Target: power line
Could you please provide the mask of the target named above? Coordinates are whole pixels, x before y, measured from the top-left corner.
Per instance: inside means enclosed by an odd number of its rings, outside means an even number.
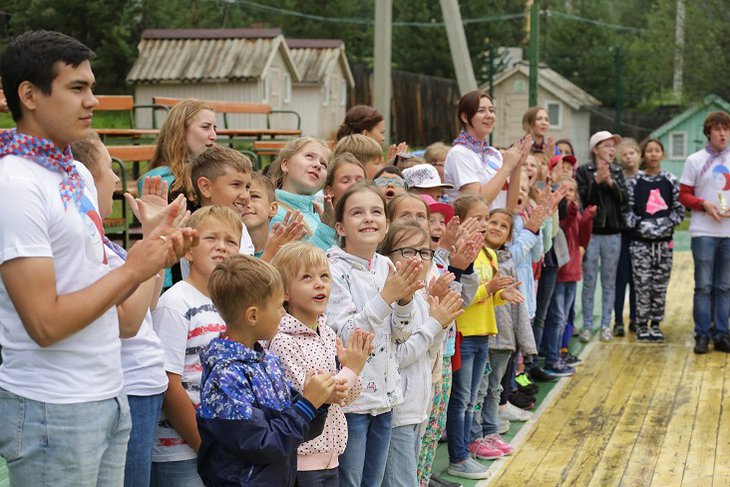
[[[249,0],[223,0],[226,3],[239,5],[264,12],[322,22],[337,23],[346,23],[362,25],[373,25],[375,21],[371,18],[353,17],[331,17],[312,14],[265,5]],[[548,16],[586,23],[608,29],[636,33],[643,33],[644,29],[608,23],[567,13],[545,10],[540,13]],[[526,17],[524,12],[461,19],[462,23],[466,25],[518,19]],[[404,21],[393,21],[392,26],[397,27],[442,28],[446,26],[444,22],[434,20],[430,22]]]

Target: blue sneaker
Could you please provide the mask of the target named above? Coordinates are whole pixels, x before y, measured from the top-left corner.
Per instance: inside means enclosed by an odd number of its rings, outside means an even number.
[[[548,374],[559,377],[566,377],[574,375],[576,371],[575,368],[567,365],[559,358],[555,363],[550,365],[546,364],[545,370]]]
[[[470,457],[467,457],[467,459],[460,463],[449,463],[447,470],[448,474],[457,477],[476,480],[479,479],[484,479],[488,477],[489,473],[487,469],[479,463]]]

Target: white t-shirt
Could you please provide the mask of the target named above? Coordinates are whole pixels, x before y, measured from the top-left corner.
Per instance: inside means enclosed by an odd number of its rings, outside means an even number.
[[[730,206],[730,150],[724,151],[702,175],[702,169],[711,155],[703,149],[690,155],[684,165],[680,180],[680,184],[694,187],[695,196],[711,202],[719,207],[719,193],[723,194],[726,201]],[[692,211],[689,229],[692,237],[706,236],[715,237],[730,237],[730,218],[723,218],[719,223],[703,211]]]
[[[87,183],[81,211],[71,200],[65,208],[59,193],[59,184],[66,174],[48,170],[36,163],[16,156],[0,158],[0,264],[22,257],[53,259],[57,295],[65,295],[87,287],[109,273],[101,237],[101,219],[96,209],[96,191]],[[11,301],[4,283],[0,281],[0,343],[2,347],[3,362],[0,366],[0,387],[20,396],[47,403],[68,404],[103,400],[118,396],[122,389],[122,379],[118,317],[113,306],[93,322],[78,332],[44,349],[29,337]],[[92,178],[81,164],[76,165],[87,181]]]
[[[242,234],[241,238],[240,243],[239,253],[245,255],[254,256],[255,252],[255,247],[252,241],[245,225],[243,225]],[[184,280],[189,276],[190,270],[190,265],[188,260],[183,257],[180,261],[181,276]]]
[[[460,194],[460,189],[467,184],[474,183],[484,184],[493,178],[502,166],[502,154],[495,150],[494,154],[490,153],[483,158],[464,145],[454,145],[449,151],[445,160],[444,170],[446,183],[453,185],[453,189],[448,192],[446,196],[447,201],[450,205]],[[490,209],[506,207],[507,197],[506,185],[489,205]]]
[[[166,371],[182,376],[182,383],[196,410],[200,402],[200,388],[202,368],[199,352],[205,348],[213,338],[217,338],[227,327],[209,298],[185,281],[179,281],[162,295],[153,313],[153,321],[154,329],[161,341],[165,359],[164,367]],[[158,424],[156,440],[153,446],[153,462],[166,462],[192,459],[197,457],[196,451],[190,448],[166,419],[162,413]]]
[[[164,370],[164,355],[160,341],[153,329],[151,314],[148,310],[137,334],[133,337],[121,340],[122,367],[124,379],[124,389],[127,395],[142,396],[150,396],[164,392],[167,388],[168,380]],[[108,263],[112,270],[123,265],[124,260],[120,257],[110,248],[105,246]]]

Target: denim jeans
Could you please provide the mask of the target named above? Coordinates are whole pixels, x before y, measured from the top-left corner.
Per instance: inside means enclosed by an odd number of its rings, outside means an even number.
[[[593,234],[585,254],[583,264],[583,276],[582,305],[584,329],[592,330],[595,292],[599,270],[599,259],[602,293],[602,304],[601,325],[602,329],[610,326],[615,300],[616,275],[621,248],[621,235],[617,233],[610,235]]]
[[[326,470],[304,471],[297,471],[297,487],[339,487],[339,482],[338,467]]]
[[[543,266],[541,272],[538,284],[538,288],[536,300],[536,313],[532,324],[535,341],[538,351],[541,351],[541,344],[543,339],[544,325],[551,300],[557,277],[558,270],[558,266]]]
[[[205,487],[198,473],[197,466],[197,458],[185,460],[164,462],[152,462],[151,487]]]
[[[124,476],[124,487],[148,487],[150,483],[152,456],[152,447],[155,437],[156,429],[163,401],[164,393],[148,396],[141,396],[129,395],[128,400],[132,423],[132,427],[128,444]]]
[[[388,453],[392,429],[392,410],[376,416],[367,414],[347,413],[346,417],[348,428],[348,439],[346,448],[339,458],[339,468],[340,486],[345,487],[379,487],[383,480]]]
[[[418,457],[420,450],[420,441],[424,427],[422,423],[417,424],[405,425],[393,428],[391,436],[384,478],[382,485],[384,487],[410,487],[418,485],[417,472]]]
[[[470,435],[471,441],[493,434],[498,433],[500,396],[503,389],[502,384],[502,379],[506,374],[512,352],[507,350],[489,350],[489,356],[490,372],[483,377],[478,397],[482,401],[480,414],[475,414]]]
[[[468,448],[474,409],[479,389],[488,361],[488,336],[468,336],[463,338],[460,349],[461,359],[461,367],[453,375],[452,390],[447,412],[447,438],[449,458],[451,463],[460,463],[469,456]]]
[[[31,400],[0,389],[0,416],[2,423],[0,430],[0,454],[7,462],[10,484],[14,486],[123,486],[124,462],[131,425],[127,398],[123,393],[115,398],[99,401],[70,404],[52,404]]]
[[[691,246],[695,268],[694,272],[695,286],[693,304],[693,315],[696,336],[710,336],[713,319],[716,328],[714,340],[720,339],[728,334],[728,320],[730,313],[730,238],[710,237],[692,237]]]
[[[577,287],[577,282],[558,282],[555,287],[545,324],[544,336],[543,341],[546,367],[550,367],[554,365],[557,360],[562,343],[568,314],[571,304],[575,298]]]
[[[636,322],[636,296],[632,270],[631,256],[629,250],[629,244],[632,239],[628,232],[621,233],[621,250],[617,269],[616,284],[616,290],[614,306],[615,324],[623,326],[623,314],[627,284],[629,288],[630,322]]]

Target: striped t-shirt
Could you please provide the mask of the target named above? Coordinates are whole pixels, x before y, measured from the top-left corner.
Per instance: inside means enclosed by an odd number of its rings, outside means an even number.
[[[153,313],[154,328],[161,341],[165,356],[165,370],[170,373],[181,375],[183,387],[197,410],[200,400],[200,388],[202,367],[199,354],[211,341],[225,331],[225,324],[209,298],[185,281],[180,281],[162,295]],[[156,435],[156,440],[153,446],[153,462],[161,462],[187,460],[196,458],[196,452],[187,445],[161,412]]]

